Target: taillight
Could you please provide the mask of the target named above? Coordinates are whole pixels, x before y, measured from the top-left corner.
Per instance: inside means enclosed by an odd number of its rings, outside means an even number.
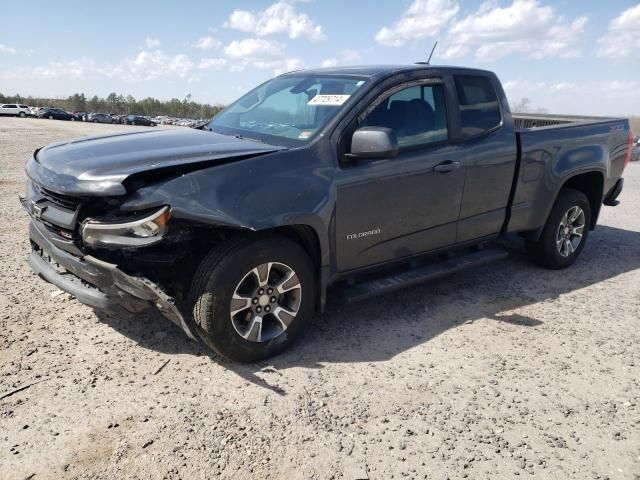
[[[632,152],[633,148],[633,141],[634,139],[633,132],[630,131],[628,141],[627,148],[625,154],[623,166],[623,171],[631,161]]]

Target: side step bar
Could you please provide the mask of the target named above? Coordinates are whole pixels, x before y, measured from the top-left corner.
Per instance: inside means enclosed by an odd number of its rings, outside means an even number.
[[[496,247],[489,247],[471,252],[472,253],[458,254],[449,258],[387,276],[367,280],[343,287],[343,294],[347,303],[352,303],[372,297],[384,294],[418,284],[473,267],[482,265],[506,258],[508,254],[507,250]]]

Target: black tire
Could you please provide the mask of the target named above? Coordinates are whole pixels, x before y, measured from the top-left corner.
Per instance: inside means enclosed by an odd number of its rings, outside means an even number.
[[[25,112],[20,112],[19,115],[20,118],[25,118],[26,116]]]
[[[95,119],[94,118],[93,123],[98,123],[98,121],[99,120]]]
[[[316,299],[316,282],[312,262],[303,248],[286,238],[278,236],[258,237],[230,240],[214,248],[203,260],[196,271],[190,293],[190,304],[194,328],[205,344],[218,353],[233,360],[245,363],[258,361],[276,355],[292,344],[302,331],[304,325],[313,315]],[[249,341],[240,335],[231,321],[231,301],[236,288],[248,272],[258,266],[269,262],[280,262],[291,267],[297,276],[301,287],[301,294],[298,313],[285,331],[270,340],[262,342]]]
[[[51,114],[50,116],[49,114],[48,119],[53,120],[54,118]]]
[[[588,199],[584,193],[573,189],[562,189],[550,213],[539,240],[527,242],[527,250],[532,260],[542,266],[551,269],[563,269],[572,265],[579,256],[588,238],[591,222],[591,207]],[[566,256],[562,256],[556,243],[561,221],[566,213],[574,207],[580,207],[584,213],[584,226],[581,239],[574,251]]]
[[[151,127],[155,127],[157,125],[155,123],[151,122],[150,125]]]

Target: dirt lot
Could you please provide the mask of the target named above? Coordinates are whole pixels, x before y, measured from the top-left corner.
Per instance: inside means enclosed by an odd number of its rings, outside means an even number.
[[[0,286],[0,395],[33,383],[30,387],[0,400],[0,477],[10,479],[220,478],[237,479],[444,478],[640,479],[640,164],[632,164],[626,171],[626,186],[619,208],[606,208],[577,265],[566,271],[546,271],[530,265],[518,246],[506,261],[357,305],[347,305],[332,297],[330,311],[310,323],[305,337],[290,351],[264,364],[241,366],[215,358],[162,317],[151,315],[133,320],[98,314],[65,295],[51,296],[56,289],[31,273],[24,259],[28,250],[26,217],[16,199],[23,189],[25,159],[35,148],[58,139],[135,128],[53,121],[0,118],[0,259],[3,265]]]

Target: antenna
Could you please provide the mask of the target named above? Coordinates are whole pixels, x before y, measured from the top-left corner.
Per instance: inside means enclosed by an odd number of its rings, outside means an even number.
[[[438,44],[438,41],[436,41],[432,49],[427,61],[426,64],[429,65],[434,52]]]
[[[424,65],[429,65],[432,57],[436,48],[438,44],[438,41],[436,41],[426,62],[423,61],[415,62],[415,64]]]

